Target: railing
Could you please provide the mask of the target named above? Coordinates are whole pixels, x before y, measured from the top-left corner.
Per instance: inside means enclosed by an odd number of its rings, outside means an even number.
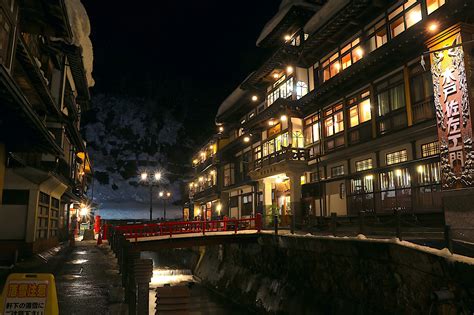
[[[412,105],[413,121],[415,123],[430,119],[433,119],[435,116],[434,109],[434,103],[432,99],[429,99]]]
[[[255,217],[242,219],[230,219],[206,221],[182,221],[176,222],[172,221],[168,222],[136,225],[124,225],[112,227],[116,233],[123,234],[126,239],[136,239],[144,237],[165,236],[173,237],[171,236],[175,235],[197,233],[202,233],[204,236],[206,233],[232,231],[236,234],[238,231],[247,230],[254,230],[261,231],[262,223],[262,219],[261,214],[257,214]]]
[[[274,164],[284,160],[289,161],[303,161],[307,160],[308,155],[307,153],[307,149],[301,148],[283,148],[283,149],[272,153],[257,160],[250,164],[251,165],[250,170],[255,170],[265,166]]]

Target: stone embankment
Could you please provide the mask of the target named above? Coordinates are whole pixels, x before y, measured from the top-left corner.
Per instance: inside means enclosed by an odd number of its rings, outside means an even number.
[[[309,314],[430,314],[454,314],[471,313],[474,308],[474,259],[451,254],[446,250],[441,251],[395,240],[371,240],[364,237],[354,238],[335,238],[331,237],[262,235],[256,244],[237,244],[217,245],[191,249],[162,250],[159,254],[179,262],[184,266],[192,269],[205,285],[243,305],[258,311],[274,313]]]

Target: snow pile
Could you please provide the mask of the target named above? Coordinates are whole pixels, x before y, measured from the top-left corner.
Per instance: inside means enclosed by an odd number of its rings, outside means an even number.
[[[294,6],[304,7],[309,9],[315,11],[319,6],[309,3],[304,0],[282,0],[280,5],[279,10],[275,16],[268,22],[267,22],[262,31],[256,43],[258,47],[262,41],[275,29],[290,11]]]
[[[72,40],[74,45],[82,48],[82,58],[86,73],[87,82],[89,87],[94,86],[94,80],[92,76],[93,64],[93,50],[92,43],[90,39],[91,27],[89,18],[85,9],[80,0],[67,0],[65,1],[73,36]]]

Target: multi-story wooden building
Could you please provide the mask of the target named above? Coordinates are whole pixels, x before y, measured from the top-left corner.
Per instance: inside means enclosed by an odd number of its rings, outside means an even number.
[[[79,132],[81,113],[88,108],[90,99],[89,88],[84,67],[81,47],[70,44],[73,38],[70,21],[64,1],[28,1],[0,0],[0,201],[0,245],[3,250],[19,250],[20,254],[36,252],[55,245],[59,239],[67,237],[67,228],[70,214],[77,211],[87,200],[84,195],[89,184],[91,166],[86,151],[86,145]]]
[[[469,85],[472,79],[472,50],[474,2],[466,0],[411,0],[405,1],[347,0],[309,1],[283,1],[279,13],[266,25],[256,45],[274,49],[274,53],[255,71],[221,104],[216,117],[221,139],[226,139],[227,145],[218,149],[218,184],[223,213],[236,217],[262,212],[266,216],[279,213],[282,222],[289,222],[289,215],[294,214],[297,222],[303,223],[309,218],[330,216],[331,212],[343,216],[358,215],[360,211],[378,215],[393,214],[395,209],[414,214],[429,214],[443,216],[442,189],[472,187],[474,175],[470,148],[471,130],[469,102],[474,90]],[[448,122],[438,120],[458,108],[440,107],[454,91],[440,93],[440,86],[457,80],[466,114],[463,118],[464,153],[452,153],[451,148],[460,146],[450,133],[442,139],[440,128],[448,123],[448,128],[459,128]],[[458,75],[434,74],[442,67]],[[439,61],[453,58],[454,70]],[[460,49],[466,53],[459,59],[452,57]],[[447,162],[440,168],[440,147],[442,156]],[[431,64],[437,55],[437,62],[431,71]]]

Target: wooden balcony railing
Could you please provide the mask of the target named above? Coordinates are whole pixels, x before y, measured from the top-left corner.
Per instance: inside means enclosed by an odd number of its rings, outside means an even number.
[[[308,156],[308,150],[303,148],[283,148],[283,149],[272,153],[257,160],[253,161],[253,163],[250,163],[250,171],[259,169],[265,166],[271,165],[283,161],[303,161],[307,160]]]

